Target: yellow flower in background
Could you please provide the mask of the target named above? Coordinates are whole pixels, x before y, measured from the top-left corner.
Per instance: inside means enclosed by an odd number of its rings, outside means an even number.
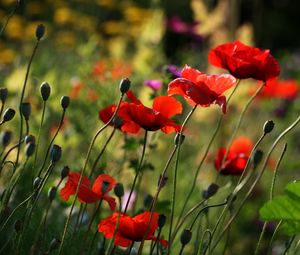
[[[55,40],[57,45],[65,46],[67,47],[71,47],[75,45],[76,43],[76,37],[75,33],[69,31],[66,31],[62,32],[57,32]]]
[[[64,7],[57,9],[54,14],[54,22],[58,24],[59,25],[63,25],[73,23],[75,21],[77,21],[77,17],[71,9]]]
[[[19,16],[16,15],[12,17],[7,25],[5,32],[5,34],[8,38],[13,39],[22,39],[24,35],[24,24],[22,18]]]
[[[124,16],[127,21],[133,23],[144,23],[149,17],[152,13],[151,10],[129,5],[128,7],[124,8]]]
[[[2,49],[4,50],[0,50],[0,64],[2,65],[11,64],[14,60],[16,56],[16,54],[13,50],[9,49]]]
[[[96,4],[97,4],[104,7],[110,8],[114,8],[116,5],[116,1],[114,0],[96,0]]]
[[[88,16],[81,16],[77,19],[81,21],[77,23],[77,28],[85,31],[89,33],[94,33],[96,30],[96,23],[95,19]]]
[[[16,2],[16,0],[1,0],[1,4],[4,5],[10,5]]]
[[[123,34],[126,30],[127,28],[124,22],[122,21],[108,21],[102,24],[104,32],[111,35],[118,34]]]
[[[45,9],[45,5],[44,5],[41,3],[36,1],[34,2],[30,2],[26,3],[26,13],[30,15],[42,15],[40,14],[44,13]]]

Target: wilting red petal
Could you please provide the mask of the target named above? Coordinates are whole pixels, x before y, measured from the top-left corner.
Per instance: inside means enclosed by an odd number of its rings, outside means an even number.
[[[169,118],[177,114],[183,113],[182,112],[182,107],[181,103],[174,98],[169,96],[157,96],[153,101],[153,109],[161,113],[164,117]]]

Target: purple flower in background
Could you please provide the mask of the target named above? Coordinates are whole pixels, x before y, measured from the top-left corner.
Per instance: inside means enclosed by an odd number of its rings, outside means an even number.
[[[166,69],[167,72],[171,74],[173,79],[180,78],[181,78],[181,68],[180,68],[175,65],[168,65]]]
[[[149,87],[153,89],[154,90],[159,90],[163,85],[161,81],[159,80],[148,80],[144,81],[144,84]]]
[[[130,191],[125,191],[124,196],[122,202],[122,211],[124,211],[127,203],[127,201],[129,197]],[[134,203],[136,199],[136,192],[133,191],[133,192],[130,199],[128,206],[128,208],[126,209],[130,210],[133,206]]]

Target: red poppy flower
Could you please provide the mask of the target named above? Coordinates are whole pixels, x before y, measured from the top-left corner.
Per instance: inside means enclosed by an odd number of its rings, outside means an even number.
[[[259,98],[275,98],[292,100],[296,98],[298,93],[299,87],[298,83],[294,80],[285,80],[271,79],[263,89],[259,95]]]
[[[226,153],[226,149],[225,148],[221,148],[219,149],[217,157],[215,159],[215,167],[218,172],[219,170],[221,174],[226,175],[241,175],[245,167],[253,147],[253,144],[251,140],[245,137],[241,137],[236,139],[235,139],[232,144],[227,155],[227,158],[223,161],[224,158]],[[222,165],[222,161],[223,163],[223,168]]]
[[[134,217],[127,216],[121,213],[118,227],[115,238],[114,243],[116,245],[124,247],[128,247],[134,242],[143,240],[145,234],[150,220],[151,212],[146,211],[146,212],[140,214]],[[110,240],[113,236],[118,218],[118,213],[114,213],[106,219],[101,220],[98,226],[98,231],[103,233],[104,237]],[[156,240],[156,237],[154,235],[155,230],[158,228],[158,221],[159,213],[154,212],[152,217],[148,231],[145,240]],[[167,241],[159,239],[158,241],[163,245],[167,247]]]
[[[168,89],[168,95],[178,94],[182,96],[186,99],[189,104],[195,105],[197,104],[206,107],[210,106],[212,104],[216,104],[220,105],[224,113],[226,113],[226,98],[223,94],[226,90],[230,88],[236,84],[236,79],[232,76],[228,74],[215,75],[211,75],[203,73],[186,65],[182,70],[181,74],[182,78],[178,78],[174,80],[169,84]]]
[[[131,91],[127,94],[127,98],[131,101],[129,102],[122,102],[119,110],[117,115],[122,119],[122,123],[120,129],[125,132],[132,133],[137,133],[141,127],[149,131],[155,131],[161,129],[165,133],[177,132],[181,130],[181,125],[177,124],[169,118],[182,112],[182,105],[175,98],[166,96],[160,96],[155,98],[153,102],[153,107],[151,108],[144,106],[134,95]],[[99,112],[99,116],[102,121],[106,123],[110,119],[114,112],[117,106],[113,105],[104,109]]]
[[[116,203],[114,198],[109,196],[107,193],[115,186],[116,182],[112,177],[106,174],[102,174],[97,177],[90,189],[90,181],[87,177],[83,177],[79,190],[78,197],[79,201],[83,203],[93,203],[102,199],[108,202],[109,206],[112,211],[115,209]],[[69,172],[68,179],[65,185],[60,192],[61,197],[66,201],[68,200],[70,196],[75,194],[77,189],[80,177],[80,173],[76,172]],[[104,194],[102,194],[102,187],[104,183],[108,185]]]
[[[213,65],[219,67],[226,69],[234,76],[239,79],[254,78],[252,79],[260,80],[265,82],[280,75],[280,65],[272,55],[270,55],[270,50],[261,50],[257,48],[245,45],[239,41],[235,41],[232,43],[226,43],[219,46],[214,49],[210,50],[208,57],[209,62]]]

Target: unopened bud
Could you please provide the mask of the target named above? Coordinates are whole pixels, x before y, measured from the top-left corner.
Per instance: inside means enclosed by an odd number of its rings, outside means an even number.
[[[182,144],[184,142],[185,138],[186,137],[182,134],[178,133],[175,135],[174,142],[176,146],[177,144],[177,146]]]
[[[211,183],[207,189],[203,191],[203,197],[204,199],[208,199],[216,194],[219,188],[219,186],[217,184],[213,183],[212,184]]]
[[[255,168],[261,161],[263,157],[263,153],[264,154],[262,150],[256,150],[253,156],[253,163]]]
[[[1,136],[0,140],[1,138],[1,143],[3,147],[5,147],[10,143],[12,135],[12,132],[10,131],[3,131],[5,132],[1,132]]]
[[[55,144],[54,144],[51,149],[50,154],[50,158],[52,162],[58,162],[60,160],[62,153],[61,147]]]
[[[62,108],[64,109],[68,108],[68,107],[70,103],[70,97],[66,96],[62,96],[60,103]]]
[[[168,180],[168,177],[166,176],[162,177],[160,174],[158,182],[158,187],[163,188],[166,184]]]
[[[149,208],[152,203],[153,199],[153,196],[149,195],[151,194],[146,194],[144,198],[144,199],[143,203],[145,208]]]
[[[40,177],[36,177],[33,182],[33,186],[34,190],[37,190],[39,188],[42,181],[42,178]]]
[[[123,119],[117,116],[115,116],[112,122],[113,122],[114,127],[116,128],[120,128],[121,127],[123,123]]]
[[[51,89],[50,85],[46,82],[43,82],[40,87],[40,90],[43,101],[47,101],[50,95]]]
[[[158,227],[161,228],[165,225],[166,221],[166,216],[164,214],[160,214],[158,218]]]
[[[60,245],[61,241],[59,239],[55,238],[50,242],[49,248],[49,252],[53,252],[51,251],[58,249]]]
[[[35,137],[32,135],[27,135],[25,138],[25,144],[31,143],[35,143]]]
[[[26,157],[28,157],[32,156],[35,150],[35,143],[28,143],[25,147],[25,151]]]
[[[44,36],[45,32],[45,26],[43,24],[39,24],[36,28],[36,37],[38,41]]]
[[[28,102],[23,102],[21,105],[21,110],[23,117],[24,115],[25,120],[29,120],[29,118],[31,114],[31,104]]]
[[[0,99],[2,102],[2,103],[6,101],[8,93],[8,92],[7,88],[1,87],[0,90]]]
[[[117,183],[114,188],[114,192],[117,197],[120,198],[124,196],[124,187],[122,183]]]
[[[69,175],[70,169],[68,166],[64,166],[62,170],[61,171],[61,179],[63,179],[67,177]]]
[[[271,120],[267,120],[269,121],[266,121],[263,127],[263,130],[265,134],[270,133],[273,129],[275,125],[273,121]]]
[[[3,122],[7,122],[13,119],[15,115],[15,110],[11,108],[7,108],[9,109],[6,109],[3,115]]]
[[[122,79],[120,83],[119,88],[121,93],[124,94],[129,90],[131,85],[131,81],[127,78],[123,79]]]
[[[54,199],[55,199],[57,190],[56,187],[51,187],[50,189],[49,187],[48,194],[48,198],[51,203]]]
[[[192,237],[192,232],[190,230],[186,229],[184,230],[183,230],[180,240],[182,245],[184,246],[189,243]]]

